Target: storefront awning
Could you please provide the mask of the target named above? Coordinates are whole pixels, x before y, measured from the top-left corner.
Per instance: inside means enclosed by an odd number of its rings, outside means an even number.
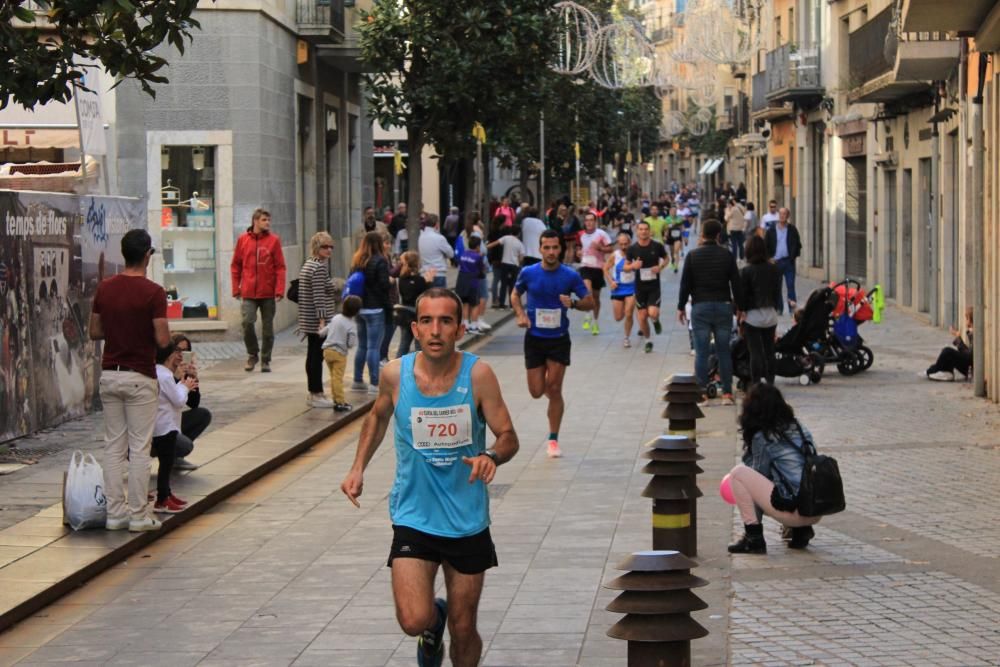
[[[723,162],[723,158],[717,158],[710,163],[705,172],[706,175],[710,175],[715,173],[719,168]]]
[[[72,103],[50,102],[31,110],[13,103],[0,111],[0,147],[20,149],[31,148],[78,148],[80,144],[80,137],[75,109]]]

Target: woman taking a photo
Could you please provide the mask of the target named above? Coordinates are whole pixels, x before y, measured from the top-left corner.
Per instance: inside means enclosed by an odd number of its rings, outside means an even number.
[[[321,231],[313,235],[310,241],[311,256],[306,260],[301,269],[299,275],[298,326],[307,341],[307,353],[305,362],[308,390],[307,405],[316,408],[333,408],[333,402],[325,395],[323,385],[323,354],[322,349],[323,337],[318,334],[319,330],[332,319],[335,313],[335,295],[328,267],[329,260],[335,247],[332,237],[326,232]]]
[[[804,549],[814,535],[813,526],[821,517],[803,517],[797,511],[799,489],[805,462],[803,447],[806,441],[812,442],[812,435],[796,420],[792,408],[786,403],[778,389],[769,384],[760,383],[751,387],[744,398],[740,420],[740,426],[744,444],[743,463],[734,467],[730,473],[731,490],[744,525],[745,533],[742,538],[728,547],[730,553],[766,554],[767,549],[758,509],[792,530],[789,548]]]
[[[778,309],[781,303],[781,274],[776,265],[768,259],[766,245],[763,238],[753,234],[746,243],[746,264],[740,272],[742,293],[739,297],[739,309],[744,313],[743,326],[743,336],[747,344],[750,356],[751,384],[757,384],[763,380],[770,384],[774,383],[775,332],[778,321]]]
[[[378,393],[378,386],[380,366],[380,347],[385,331],[385,310],[391,310],[389,265],[384,253],[383,235],[378,232],[368,232],[352,258],[351,272],[360,271],[364,273],[364,293],[362,297],[363,305],[357,320],[359,346],[355,356],[353,389],[374,394]],[[364,383],[363,372],[367,362],[369,377],[369,385]]]

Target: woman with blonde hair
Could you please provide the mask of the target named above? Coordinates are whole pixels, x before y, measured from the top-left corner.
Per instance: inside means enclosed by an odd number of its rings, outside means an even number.
[[[335,246],[332,237],[323,230],[313,235],[310,241],[310,256],[303,265],[299,274],[298,329],[307,339],[307,354],[305,364],[308,388],[307,402],[310,407],[321,408],[333,408],[333,402],[325,396],[323,385],[323,354],[322,349],[323,337],[318,333],[335,315],[335,295],[328,267],[328,263]]]
[[[357,320],[359,345],[355,356],[353,390],[366,391],[371,394],[377,394],[380,365],[380,347],[385,331],[385,310],[391,309],[389,264],[385,254],[382,234],[375,231],[366,234],[351,261],[351,272],[360,271],[364,276],[364,292],[361,296],[363,304]],[[369,384],[364,384],[363,373],[366,362],[369,370]]]

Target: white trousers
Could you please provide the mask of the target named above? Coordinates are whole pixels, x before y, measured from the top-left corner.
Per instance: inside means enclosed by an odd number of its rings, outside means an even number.
[[[146,516],[150,470],[150,449],[157,408],[158,384],[156,380],[135,372],[117,371],[102,371],[100,382],[100,395],[103,403],[105,427],[104,476],[109,519],[129,518],[138,520]],[[126,505],[123,474],[128,467],[128,496]]]

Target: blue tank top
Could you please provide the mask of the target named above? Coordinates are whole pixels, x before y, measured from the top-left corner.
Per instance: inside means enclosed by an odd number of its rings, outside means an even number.
[[[623,271],[624,264],[627,260],[626,256],[618,250],[615,250],[616,261],[613,268],[613,274],[617,287],[611,291],[611,295],[620,297],[631,296],[635,295],[635,282],[636,276],[634,271]]]
[[[446,394],[432,397],[421,394],[414,377],[415,352],[402,356],[398,400],[394,411],[396,464],[396,477],[388,500],[392,523],[437,536],[453,538],[475,535],[489,527],[489,508],[487,485],[480,480],[469,483],[470,467],[462,461],[462,457],[475,457],[485,450],[485,423],[476,406],[472,388],[471,371],[479,357],[463,351],[462,364],[454,384]]]

